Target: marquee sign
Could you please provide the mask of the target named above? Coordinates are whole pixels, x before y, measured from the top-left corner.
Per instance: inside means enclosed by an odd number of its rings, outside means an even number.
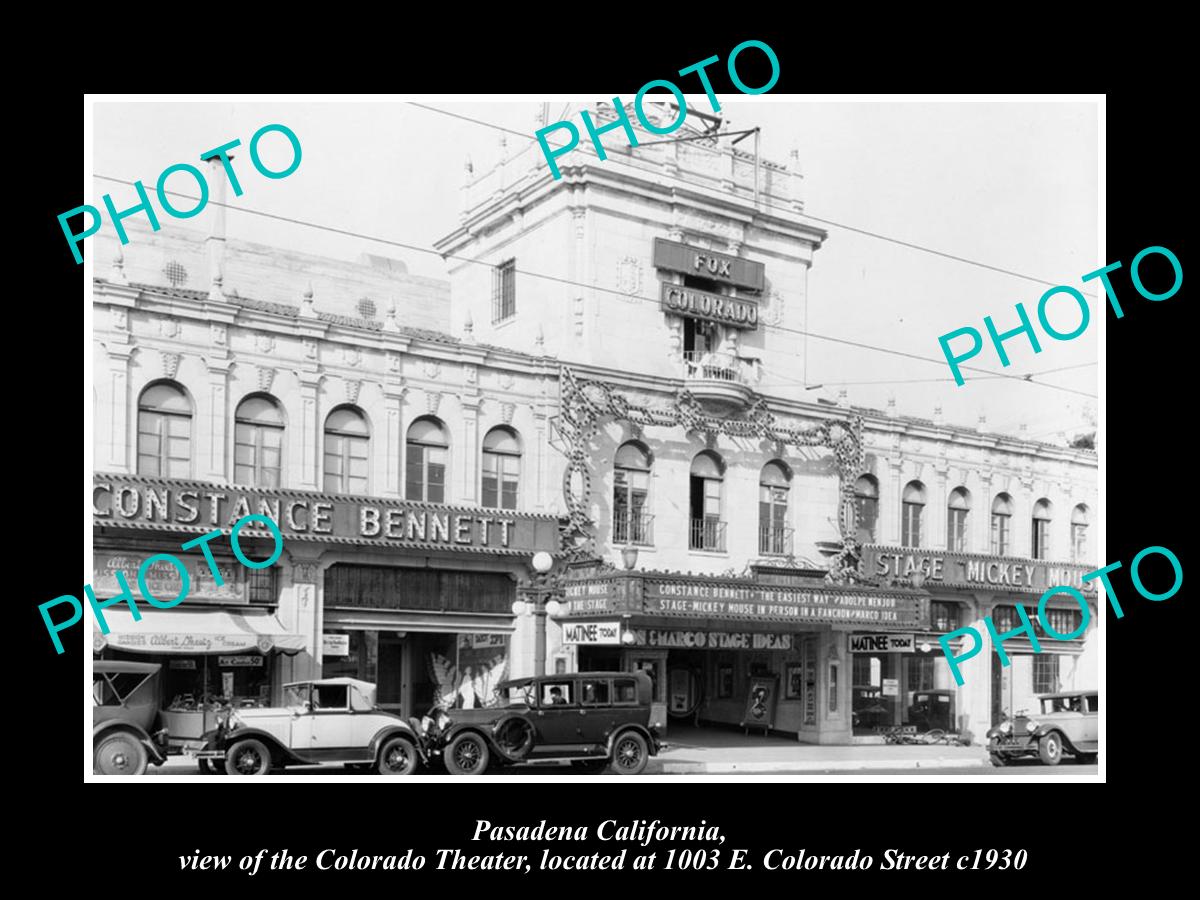
[[[219,528],[227,530],[241,517],[252,514],[266,515],[277,523],[285,539],[336,540],[372,545],[411,546],[517,554],[559,550],[558,527],[555,517],[484,508],[455,507],[385,498],[369,498],[299,491],[257,488],[199,482],[96,473],[93,483],[92,514],[96,526],[151,527],[178,526],[179,531],[204,532]],[[255,533],[253,528],[245,529],[244,535]]]
[[[756,291],[763,291],[765,284],[765,264],[661,238],[655,238],[653,259],[655,268],[666,269]]]
[[[863,575],[883,578],[892,577],[908,577],[920,572],[928,583],[959,587],[981,587],[1018,592],[1043,593],[1051,587],[1071,586],[1085,593],[1095,593],[1097,581],[1084,582],[1081,577],[1095,568],[1087,565],[961,553],[921,551],[909,548],[864,545],[861,567]]]
[[[743,579],[713,579],[686,576],[654,577],[653,572],[575,580],[565,585],[563,609],[566,616],[581,616],[615,612],[660,617],[679,617],[741,621],[891,628],[913,630],[926,628],[928,613],[918,594],[898,591],[811,586],[762,584]]]
[[[758,306],[755,301],[707,292],[667,282],[661,282],[661,305],[662,311],[702,319],[745,329],[756,329],[758,324]]]

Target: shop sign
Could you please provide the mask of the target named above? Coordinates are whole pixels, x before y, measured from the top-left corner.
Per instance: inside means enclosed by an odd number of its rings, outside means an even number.
[[[899,690],[899,680],[894,678],[882,678],[882,696],[898,696]]]
[[[634,629],[635,644],[640,646],[724,650],[792,650],[792,634],[685,631],[649,629]]]
[[[576,623],[568,622],[562,624],[562,643],[567,644],[616,645],[621,644],[621,621],[609,621],[607,622]]]
[[[345,657],[349,655],[350,636],[347,634],[322,634],[322,657]]]
[[[507,648],[508,635],[504,634],[484,633],[471,633],[469,634],[460,634],[458,642],[460,649],[490,649],[494,648],[503,649]]]
[[[145,653],[236,653],[240,651],[258,649],[262,654],[270,651],[274,645],[270,636],[253,634],[205,634],[134,632],[119,633],[113,632],[105,636],[108,646],[118,649],[125,649]]]
[[[196,661],[193,659],[181,659],[177,660],[169,660],[169,669],[174,670],[197,670]]]
[[[765,264],[660,238],[654,240],[653,261],[656,268],[679,272],[757,291],[763,290],[765,285]]]
[[[877,633],[879,634],[850,634],[849,639],[849,652],[857,653],[914,652],[915,648],[914,636],[909,634]]]
[[[239,656],[222,656],[218,657],[218,668],[224,668],[259,667],[263,665],[263,657],[256,655],[241,655]]]
[[[875,577],[907,577],[920,573],[928,583],[970,587],[984,586],[1019,592],[1043,593],[1053,586],[1071,586],[1086,593],[1095,593],[1095,581],[1083,581],[1082,576],[1093,571],[1091,566],[955,553],[931,553],[906,549],[868,545],[863,548],[862,572]]]
[[[186,567],[189,579],[189,589],[183,604],[195,601],[233,605],[245,605],[249,603],[246,569],[232,560],[213,557],[215,566],[224,584],[218,585],[212,568],[204,557],[187,555],[173,558]],[[154,553],[124,553],[97,551],[94,562],[92,586],[97,596],[116,596],[124,591],[117,579],[116,572],[123,572],[130,589],[140,599],[145,599],[139,588],[138,574],[143,564]],[[183,591],[180,570],[170,561],[164,558],[154,562],[145,571],[144,575],[147,588],[156,599],[178,597]]]
[[[554,517],[381,499],[364,499],[299,491],[280,492],[199,482],[96,473],[93,483],[92,514],[96,525],[130,527],[173,524],[199,529],[229,528],[242,517],[252,514],[267,516],[277,524],[284,538],[347,538],[361,544],[439,546],[449,549],[479,549],[530,552],[559,550],[558,527]],[[246,536],[257,533],[253,526],[245,531]]]
[[[665,312],[716,322],[738,328],[756,329],[758,324],[758,303],[752,300],[727,296],[685,287],[668,282],[661,282],[661,308]]]

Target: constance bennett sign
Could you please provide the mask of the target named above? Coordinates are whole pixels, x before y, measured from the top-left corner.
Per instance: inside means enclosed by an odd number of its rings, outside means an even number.
[[[558,550],[557,521],[552,517],[516,513],[508,510],[454,507],[386,498],[362,498],[299,491],[263,489],[190,481],[96,474],[93,483],[92,512],[95,525],[125,527],[179,525],[183,531],[203,531],[230,526],[244,516],[254,514],[272,518],[286,539],[347,539],[364,544],[438,546],[453,550],[471,549],[515,553]]]

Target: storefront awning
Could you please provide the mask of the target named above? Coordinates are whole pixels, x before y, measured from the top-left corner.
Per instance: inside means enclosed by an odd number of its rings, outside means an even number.
[[[102,635],[98,623],[93,616],[93,649],[99,651],[107,647],[133,653],[156,654],[186,654],[231,653],[252,650],[264,653],[274,650],[292,654],[305,648],[305,637],[294,633],[283,625],[277,616],[265,610],[249,610],[236,612],[225,609],[143,610],[141,619],[136,621],[127,609],[108,609],[103,613],[110,632]]]

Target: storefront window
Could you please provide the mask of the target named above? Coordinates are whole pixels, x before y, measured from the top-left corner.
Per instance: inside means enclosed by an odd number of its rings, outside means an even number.
[[[1033,656],[1033,690],[1034,694],[1049,693],[1059,690],[1059,659],[1057,655],[1043,653]]]
[[[852,656],[852,721],[854,734],[872,734],[898,723],[897,715],[899,688],[897,665],[899,654],[886,653],[878,654],[858,654]]]
[[[906,691],[910,692],[926,690],[931,690],[935,687],[934,680],[934,666],[936,661],[935,657],[928,655],[919,656],[915,655],[908,655],[904,656],[906,675]]]

